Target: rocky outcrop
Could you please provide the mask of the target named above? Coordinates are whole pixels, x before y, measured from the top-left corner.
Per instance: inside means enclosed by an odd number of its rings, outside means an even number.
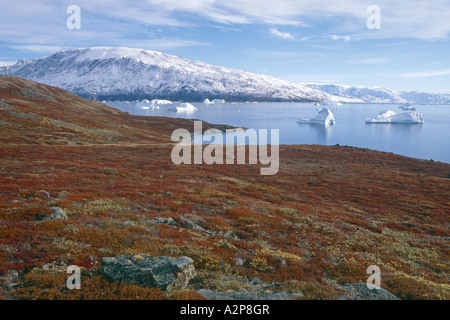
[[[258,278],[249,279],[243,278],[239,278],[228,276],[223,276],[220,282],[221,287],[211,288],[206,289],[202,288],[196,291],[207,299],[216,300],[296,300],[305,296],[298,288],[295,281],[285,282],[278,282],[268,283],[264,282]],[[226,284],[232,284],[233,290]],[[240,288],[237,291],[236,288]]]
[[[4,275],[0,277],[0,279],[4,280],[4,285],[5,287],[10,289],[16,286],[19,280],[19,275],[18,271],[14,270],[8,270]]]
[[[192,259],[188,257],[173,258],[164,256],[155,257],[142,254],[131,256],[106,257],[101,260],[100,269],[103,276],[111,281],[123,281],[127,283],[160,288],[168,293],[174,290],[180,290],[184,289],[195,275],[195,270]]]
[[[339,297],[340,300],[401,300],[396,296],[383,288],[377,289],[369,289],[365,283],[357,283],[355,284],[344,284],[341,288],[345,290],[347,293]]]
[[[204,229],[191,220],[187,218],[183,217],[180,217],[180,227],[188,229],[191,229],[196,230],[196,231],[205,233],[209,235],[215,235],[215,233]]]
[[[66,214],[61,208],[57,207],[50,207],[50,211],[51,210],[54,212],[50,215],[49,219],[56,220],[66,220],[68,219]]]
[[[187,218],[183,217],[182,217],[177,221],[170,217],[168,218],[158,217],[156,217],[151,219],[147,219],[148,224],[149,223],[156,224],[164,224],[180,228],[196,230],[195,231],[201,232],[209,236],[212,236],[217,234],[215,233],[205,229],[198,225],[193,221]]]
[[[197,292],[206,298],[212,300],[296,300],[304,296],[299,293],[270,291],[262,292],[264,291],[256,292],[219,292],[211,290],[201,289],[197,291]]]
[[[36,196],[42,200],[47,200],[51,198],[50,193],[44,190],[41,190],[36,193]]]
[[[0,275],[0,297],[4,296],[3,297],[3,299],[10,300],[15,300],[12,294],[16,291],[15,288],[19,283],[20,280],[18,271],[14,270],[8,270],[7,272],[2,275]]]

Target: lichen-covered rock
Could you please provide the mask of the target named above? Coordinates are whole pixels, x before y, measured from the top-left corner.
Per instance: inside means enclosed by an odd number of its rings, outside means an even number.
[[[14,300],[12,293],[16,291],[15,288],[19,283],[20,282],[19,273],[15,270],[8,270],[5,274],[1,275],[0,273],[0,297],[7,300]]]
[[[207,283],[207,288],[196,288],[198,293],[208,299],[215,300],[296,300],[304,297],[304,294],[299,289],[296,281],[264,283],[260,278],[249,279],[245,278],[240,278],[229,276],[222,276],[217,283],[211,282]]]
[[[401,300],[396,296],[383,288],[377,289],[369,289],[365,283],[356,283],[354,284],[344,284],[341,288],[348,292],[347,293],[338,297],[342,300]]]
[[[44,190],[41,190],[36,193],[37,197],[43,200],[47,200],[51,198],[50,193]]]
[[[262,292],[219,292],[211,290],[201,289],[197,291],[197,292],[206,298],[212,300],[296,300],[302,298],[303,294],[299,293],[270,291]]]
[[[107,257],[103,258],[100,263],[101,271],[104,277],[111,281],[122,281],[143,286],[157,287],[168,292],[175,290],[180,290],[184,289],[195,275],[195,270],[192,259],[188,257],[173,258],[164,256],[155,257],[142,254],[131,256]]]
[[[9,270],[2,276],[4,277],[0,277],[1,280],[2,278],[5,282],[5,286],[8,288],[11,288],[17,285],[17,283],[19,280],[19,273],[15,270]]]
[[[57,207],[50,207],[50,209],[54,212],[50,215],[50,219],[55,220],[66,220],[68,219],[66,214],[61,208]]]
[[[149,219],[148,222],[157,224],[161,224],[174,225],[176,224],[173,218],[169,217],[170,218],[156,217],[155,218]]]

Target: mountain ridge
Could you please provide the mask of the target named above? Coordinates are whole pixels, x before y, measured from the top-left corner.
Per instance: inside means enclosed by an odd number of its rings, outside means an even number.
[[[0,67],[0,73],[19,76],[30,80],[47,84],[65,89],[86,98],[97,98],[103,100],[133,100],[147,98],[162,98],[171,100],[200,101],[206,98],[221,98],[232,101],[320,101],[334,99],[331,95],[297,84],[266,75],[260,75],[240,70],[207,64],[199,61],[194,61],[150,50],[122,48],[96,47],[61,51],[50,56],[31,60],[20,60],[16,64]]]
[[[224,99],[228,101],[281,101],[310,102],[385,103],[450,104],[450,96],[417,92],[402,92],[382,87],[355,86],[330,84],[294,83],[268,75],[254,73],[182,58],[177,56],[156,51],[136,48],[116,47],[94,47],[88,48],[65,50],[42,58],[18,60],[14,63],[1,63],[0,74],[14,75],[34,81],[58,87],[92,100],[130,100],[157,99],[180,100],[190,102],[197,102],[206,99]]]
[[[394,90],[386,87],[368,86],[355,86],[347,85],[325,84],[303,83],[305,86],[344,98],[353,98],[360,99],[362,103],[408,103],[406,102],[417,104],[450,104],[450,96],[443,94],[435,94],[415,91],[405,92]]]

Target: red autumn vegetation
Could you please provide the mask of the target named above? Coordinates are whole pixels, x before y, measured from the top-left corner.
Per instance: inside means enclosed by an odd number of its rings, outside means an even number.
[[[170,134],[177,127],[194,128],[191,120],[131,116],[96,102],[85,100],[59,89],[8,76],[0,76],[0,276],[10,270],[19,271],[20,283],[12,291],[0,293],[4,297],[8,294],[17,299],[200,299],[195,290],[224,275],[262,279],[267,282],[296,280],[306,299],[335,299],[338,294],[335,284],[366,282],[366,268],[377,264],[382,270],[382,287],[403,299],[449,299],[450,291],[448,256],[450,189],[450,164],[408,158],[394,154],[349,147],[304,145],[280,147],[280,170],[276,176],[260,176],[260,165],[174,165],[170,158],[171,149]],[[101,257],[138,254],[188,256],[194,260],[197,277],[190,288],[167,297],[161,290],[120,283],[109,283],[98,273]],[[65,266],[74,264],[82,267],[82,290],[68,290],[65,284],[67,277]],[[68,216],[67,220],[46,220],[52,212],[50,207],[60,207]],[[188,218],[209,233],[180,226],[181,217]],[[151,218],[174,218],[175,224],[154,224]],[[235,263],[235,257],[245,261],[241,266]],[[43,196],[41,190],[48,191],[50,198]]]

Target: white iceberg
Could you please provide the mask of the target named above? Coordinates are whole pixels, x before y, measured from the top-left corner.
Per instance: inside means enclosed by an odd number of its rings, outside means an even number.
[[[159,105],[162,104],[172,104],[173,102],[168,100],[156,99],[154,99],[150,101],[148,99],[144,99],[137,104],[136,105],[137,108],[144,109],[159,109]]]
[[[409,103],[407,103],[401,106],[398,107],[401,109],[411,111],[416,111],[416,107],[414,107]]]
[[[154,104],[160,105],[161,104],[173,104],[173,102],[169,100],[159,99],[153,99],[151,102]]]
[[[296,121],[299,123],[319,124],[328,125],[334,125],[335,123],[334,115],[332,113],[329,108],[324,108],[319,111],[319,112],[317,116],[311,119],[306,119],[302,118]]]
[[[225,103],[225,100],[223,99],[213,99],[211,102],[210,100],[206,98],[206,99],[203,100],[203,103],[206,104],[218,104]]]
[[[423,117],[421,113],[413,112],[406,112],[399,114],[393,111],[389,110],[385,110],[379,114],[376,118],[371,118],[366,120],[366,123],[378,123],[411,124],[419,124],[424,123]]]
[[[197,109],[196,107],[189,103],[181,103],[180,106],[178,106],[168,109],[170,111],[196,111]]]
[[[145,109],[153,109],[157,108],[157,106],[147,99],[144,99],[136,104],[136,108]]]

